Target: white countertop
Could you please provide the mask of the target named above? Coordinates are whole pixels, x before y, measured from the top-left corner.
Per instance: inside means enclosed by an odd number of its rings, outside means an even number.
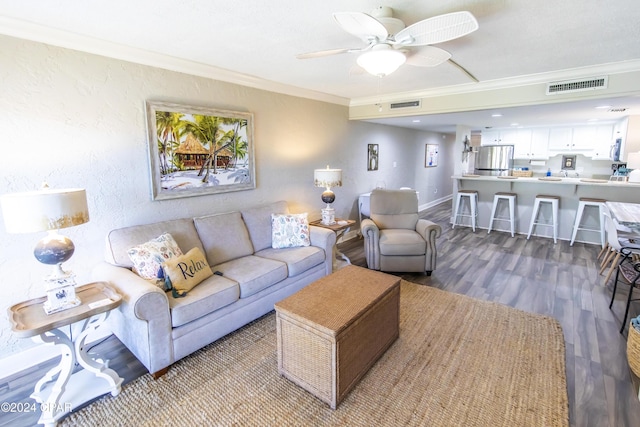
[[[630,183],[626,181],[612,181],[588,178],[540,177],[511,177],[486,176],[464,175],[453,175],[452,179],[465,180],[490,181],[528,183],[537,183],[561,185],[575,185],[598,186],[608,186],[640,188],[640,183]]]

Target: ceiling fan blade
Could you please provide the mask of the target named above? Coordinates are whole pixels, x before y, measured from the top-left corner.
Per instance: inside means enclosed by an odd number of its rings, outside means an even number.
[[[296,55],[296,59],[306,59],[322,57],[339,54],[352,52],[354,49],[344,48],[337,48],[339,49],[334,49],[305,53]],[[355,49],[355,50],[359,50],[360,49]]]
[[[435,44],[444,42],[464,36],[478,29],[479,27],[476,19],[470,12],[464,11],[451,13],[437,16],[420,21],[400,31],[395,37],[395,43],[402,46],[415,46]]]
[[[357,37],[366,42],[370,42],[375,39],[384,40],[388,37],[388,32],[382,23],[373,17],[365,13],[359,12],[337,12],[333,14],[333,16],[337,23],[347,32]]]
[[[424,46],[413,50],[408,54],[406,63],[413,66],[424,67],[433,67],[441,64],[451,58],[451,54],[445,50],[432,46]]]

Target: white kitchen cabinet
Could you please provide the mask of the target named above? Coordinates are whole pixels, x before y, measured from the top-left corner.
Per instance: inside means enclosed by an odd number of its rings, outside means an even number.
[[[572,147],[573,141],[572,139],[573,129],[569,127],[560,127],[556,128],[549,128],[548,149],[551,152],[567,152],[572,151]]]
[[[548,148],[549,140],[549,128],[534,128],[531,135],[530,152],[529,159],[534,160],[545,160],[549,158],[549,152]]]
[[[506,130],[486,131],[482,131],[481,141],[481,145],[507,145],[522,146],[526,145],[528,150],[531,138],[531,129],[504,129]]]
[[[514,159],[525,159],[529,160],[544,159],[548,158],[548,128],[534,128],[532,129],[517,129],[517,133],[514,137]]]
[[[492,131],[482,131],[481,136],[481,144],[482,146],[489,145],[498,145],[503,144],[500,131],[494,131],[490,130]]]
[[[591,156],[594,159],[610,160],[611,148],[614,142],[613,129],[613,125],[599,125],[595,127],[595,132],[593,132],[593,148]]]

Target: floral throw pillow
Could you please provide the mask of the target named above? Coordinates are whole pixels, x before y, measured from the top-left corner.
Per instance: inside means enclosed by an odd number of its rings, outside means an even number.
[[[133,264],[133,271],[140,276],[148,280],[155,280],[159,278],[162,263],[171,258],[184,255],[170,233],[164,233],[158,237],[147,242],[131,248],[127,251],[129,257]]]
[[[272,234],[272,248],[276,249],[306,246],[310,245],[309,227],[306,212],[301,214],[271,214]]]

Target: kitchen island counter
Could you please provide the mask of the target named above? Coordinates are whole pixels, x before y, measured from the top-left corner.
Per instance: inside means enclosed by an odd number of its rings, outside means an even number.
[[[541,177],[517,177],[503,178],[495,176],[476,176],[454,175],[453,180],[453,191],[452,212],[455,211],[455,203],[458,190],[478,190],[478,226],[484,229],[488,227],[495,192],[512,192],[517,194],[516,205],[516,233],[527,234],[536,195],[541,194],[560,196],[558,235],[559,239],[570,240],[579,200],[580,197],[597,198],[613,201],[638,203],[640,199],[640,183],[630,183],[623,181],[612,181],[589,178]],[[581,227],[599,228],[599,217],[597,209],[585,209]],[[575,241],[596,244],[600,244],[600,237],[598,233],[587,231],[579,231]],[[532,234],[551,238],[551,227],[543,227],[537,226]],[[492,229],[506,231],[509,226],[508,222],[496,221]],[[504,203],[496,216],[501,217],[507,216]],[[545,221],[550,215],[546,209],[541,214]]]

